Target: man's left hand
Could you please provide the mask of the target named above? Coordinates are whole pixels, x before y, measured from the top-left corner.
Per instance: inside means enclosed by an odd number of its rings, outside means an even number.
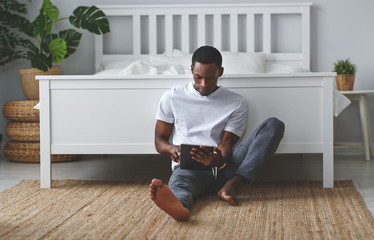
[[[214,147],[213,151],[210,151],[208,147],[201,145],[200,144],[199,148],[192,148],[192,150],[190,153],[192,157],[195,161],[199,162],[206,166],[213,167],[220,166],[224,164],[225,162],[224,158],[223,158],[221,150],[216,147]]]

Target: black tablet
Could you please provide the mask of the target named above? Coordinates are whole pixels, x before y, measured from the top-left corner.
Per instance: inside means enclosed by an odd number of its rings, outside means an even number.
[[[202,170],[210,170],[213,168],[204,165],[192,159],[192,157],[190,153],[193,147],[194,148],[199,148],[199,145],[181,144],[181,150],[180,165],[181,169],[185,169]],[[208,149],[213,152],[214,148],[214,147],[209,146]]]

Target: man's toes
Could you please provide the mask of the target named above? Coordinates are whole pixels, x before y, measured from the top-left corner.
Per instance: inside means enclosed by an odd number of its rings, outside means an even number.
[[[154,186],[159,188],[163,186],[164,185],[162,181],[158,179],[153,179],[151,184],[154,185]]]

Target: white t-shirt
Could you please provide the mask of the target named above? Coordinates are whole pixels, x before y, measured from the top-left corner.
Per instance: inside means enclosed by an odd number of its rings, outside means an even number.
[[[247,119],[247,104],[244,98],[240,95],[224,88],[222,86],[208,96],[202,96],[199,92],[194,89],[192,81],[186,85],[176,86],[168,90],[161,98],[156,117],[157,119],[165,122],[175,124],[170,137],[169,142],[175,145],[186,144],[193,144],[211,146],[218,146],[221,140],[224,131],[228,131],[240,137],[245,131]],[[178,164],[172,161],[172,168]]]

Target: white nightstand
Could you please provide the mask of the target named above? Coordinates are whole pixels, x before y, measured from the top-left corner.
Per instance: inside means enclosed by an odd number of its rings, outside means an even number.
[[[370,161],[372,156],[374,155],[373,142],[372,143],[371,129],[369,115],[367,99],[367,94],[369,94],[374,93],[374,90],[356,90],[352,91],[338,91],[341,93],[352,101],[358,101],[359,105],[361,124],[363,139],[363,148],[365,153],[365,157],[367,161]],[[353,147],[349,145],[345,145],[343,146],[351,147]]]

